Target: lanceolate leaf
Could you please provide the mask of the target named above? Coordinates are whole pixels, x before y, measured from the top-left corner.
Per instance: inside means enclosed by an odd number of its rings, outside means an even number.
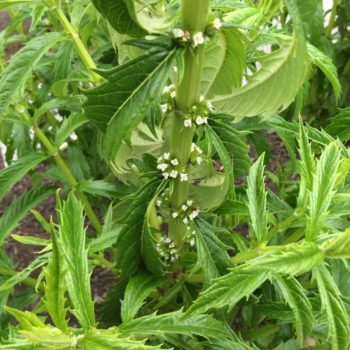
[[[324,73],[331,83],[337,100],[339,99],[341,92],[341,85],[338,78],[337,69],[334,65],[331,58],[311,44],[307,45],[308,54],[310,58],[312,63],[314,64]]]
[[[84,329],[89,329],[95,325],[94,308],[91,297],[90,280],[90,275],[88,266],[87,249],[85,246],[85,235],[83,209],[82,205],[71,192],[68,197],[67,201],[64,202],[63,209],[59,211],[59,238],[60,246],[63,252],[65,268],[65,278],[70,299],[74,308],[72,311],[77,318],[79,322]]]
[[[130,136],[133,129],[142,121],[152,104],[159,99],[172,67],[176,56],[176,50],[171,48],[168,50],[158,47],[156,47],[146,54],[112,70],[101,73],[107,80],[107,82],[96,88],[86,92],[88,99],[85,105],[85,110],[87,118],[106,133],[103,145],[104,152],[107,159],[114,159],[123,141]]]
[[[0,85],[0,121],[5,115],[8,107],[13,98],[15,97],[19,90],[23,89],[26,81],[41,58],[46,52],[58,42],[64,39],[63,34],[53,32],[37,37],[29,42],[19,51],[16,54],[11,60],[9,64],[1,74]]]
[[[0,201],[4,197],[7,192],[11,190],[14,185],[30,170],[36,166],[40,163],[48,158],[48,156],[38,153],[32,153],[23,157],[8,167],[0,170]]]
[[[253,165],[250,170],[249,175],[247,179],[248,187],[247,191],[248,201],[248,206],[250,214],[252,230],[252,234],[256,240],[260,242],[266,240],[268,231],[267,222],[266,197],[267,193],[265,188],[264,177],[264,155],[262,155]]]
[[[261,68],[254,74],[247,79],[247,84],[240,88],[235,89],[232,93],[225,95],[218,95],[212,99],[214,106],[218,111],[228,113],[238,118],[253,116],[263,113],[272,113],[286,108],[294,99],[300,87],[304,80],[307,66],[307,58],[305,44],[300,37],[293,36],[293,38],[285,37],[281,38],[281,45],[279,49],[260,58]]]
[[[48,262],[48,264],[44,271],[45,275],[45,282],[44,286],[45,296],[44,302],[48,312],[54,325],[62,331],[66,333],[68,326],[66,316],[66,309],[65,305],[66,301],[65,295],[66,291],[65,281],[64,260],[62,251],[60,251],[56,235],[57,235],[53,228],[51,232],[52,248],[52,252]]]
[[[294,314],[296,332],[301,348],[304,344],[307,336],[311,335],[313,324],[313,320],[312,307],[306,295],[305,296],[305,291],[298,281],[295,278],[291,277],[286,278],[286,277],[275,276],[274,278],[278,285],[282,293],[285,302],[289,304]]]
[[[316,169],[313,182],[312,191],[309,196],[309,213],[306,224],[306,237],[308,240],[312,240],[318,235],[319,235],[325,223],[329,207],[333,196],[335,192],[334,188],[337,177],[337,171],[340,164],[340,150],[336,143],[331,143],[326,147],[316,165]]]
[[[229,339],[233,337],[231,329],[225,324],[217,320],[210,315],[206,315],[190,316],[186,318],[182,318],[183,314],[182,312],[177,311],[168,314],[147,316],[142,317],[123,324],[120,328],[123,334],[128,336],[133,334],[146,336],[149,335],[159,335],[170,334],[197,335],[209,339]]]
[[[350,319],[341,297],[341,294],[330,273],[324,265],[314,269],[313,272],[316,278],[317,284],[321,299],[322,307],[327,316],[329,329],[328,332],[328,336],[332,345],[332,350],[339,350],[348,349],[350,344]]]
[[[146,298],[154,291],[156,290],[159,284],[159,280],[154,276],[146,272],[142,272],[130,279],[126,288],[124,298],[122,302],[121,315],[123,322],[131,321],[135,316],[144,303]]]
[[[0,218],[0,244],[2,244],[6,238],[17,225],[21,219],[25,217],[31,209],[35,208],[38,204],[50,196],[54,191],[54,187],[44,186],[43,187],[35,188],[29,191],[25,192],[19,197],[13,200],[9,206],[7,206],[3,214]]]
[[[227,307],[230,309],[239,301],[244,297],[248,297],[261,285],[268,279],[270,278],[270,274],[266,271],[262,270],[256,271],[243,271],[238,268],[215,280],[213,284],[208,289],[204,290],[194,302],[185,315],[201,314],[211,309],[217,309]]]

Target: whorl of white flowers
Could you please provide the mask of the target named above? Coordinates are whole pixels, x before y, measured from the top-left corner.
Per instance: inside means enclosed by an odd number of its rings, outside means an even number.
[[[214,110],[213,104],[209,101],[205,100],[204,96],[200,96],[197,103],[190,107],[188,111],[184,114],[184,119],[183,124],[185,128],[188,128],[195,124],[195,125],[199,126],[203,125],[208,124],[208,114]]]
[[[159,253],[164,259],[166,261],[175,262],[179,257],[178,251],[175,247],[175,243],[168,237],[161,237],[160,241],[161,242],[156,244],[156,248]]]
[[[200,212],[199,208],[197,207],[193,207],[193,200],[187,200],[187,202],[182,205],[178,211],[173,211],[172,213],[172,217],[180,219],[185,225],[187,225],[196,218],[197,218]]]
[[[182,182],[186,182],[190,180],[189,179],[188,174],[187,174],[185,169],[181,166],[178,160],[178,159],[170,157],[170,153],[166,152],[163,155],[157,159],[157,169],[161,171],[164,178],[167,179],[171,178],[174,179],[179,178],[181,183]]]

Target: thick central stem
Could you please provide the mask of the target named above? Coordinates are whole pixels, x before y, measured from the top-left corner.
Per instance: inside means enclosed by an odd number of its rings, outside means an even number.
[[[200,93],[200,87],[204,54],[204,45],[200,45],[193,51],[188,50],[185,54],[183,77],[176,90],[176,108],[179,113],[173,113],[172,129],[170,139],[170,149],[172,156],[178,159],[181,165],[187,167],[190,158],[192,141],[195,129],[195,127],[188,128],[184,127],[184,120],[181,114],[186,112],[190,107],[198,101]],[[182,29],[191,33],[204,32],[207,23],[210,4],[210,0],[182,0]],[[177,210],[187,201],[189,193],[189,182],[180,182],[180,178],[174,181],[174,187],[170,198],[170,202],[173,208]],[[184,237],[187,232],[187,226],[179,219],[170,218],[169,225],[169,235],[179,249],[182,246]]]

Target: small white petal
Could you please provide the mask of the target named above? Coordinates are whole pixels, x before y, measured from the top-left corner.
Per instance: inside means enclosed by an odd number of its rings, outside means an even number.
[[[168,104],[161,104],[160,107],[162,112],[165,113],[167,112],[168,108]]]
[[[166,160],[169,160],[170,156],[170,153],[167,153],[167,152],[163,154],[163,158]]]
[[[174,170],[172,170],[169,175],[170,177],[175,179],[178,175],[178,171]]]
[[[196,164],[201,164],[203,162],[203,158],[201,157],[197,157],[196,162],[198,163]]]
[[[180,182],[184,182],[188,181],[188,174],[184,173],[180,173]]]
[[[173,218],[177,218],[178,217],[178,213],[177,212],[173,212],[172,215]]]
[[[157,200],[156,202],[156,206],[160,207],[162,203],[162,201],[161,200]]]
[[[205,41],[204,36],[202,32],[197,32],[197,33],[193,35],[193,46],[196,47],[196,46],[204,44]]]
[[[214,19],[213,23],[213,27],[218,30],[220,30],[222,26],[222,24],[219,18],[215,18],[217,19]]]
[[[177,165],[179,164],[179,161],[175,158],[170,161],[172,165],[176,166]]]
[[[190,127],[192,126],[192,120],[190,119],[185,119],[184,122],[184,127],[187,127],[185,128]]]
[[[184,218],[183,221],[183,223],[187,225],[189,221],[188,222],[188,218]]]
[[[198,125],[202,125],[204,123],[204,119],[200,116],[197,116],[196,119],[196,124]]]
[[[189,206],[192,206],[193,202],[193,200],[187,200],[186,204]]]
[[[172,98],[175,98],[176,96],[176,91],[172,91],[170,94],[171,99]]]
[[[173,28],[173,34],[175,38],[180,38],[184,37],[185,34],[183,30],[179,28],[175,28],[174,30]]]

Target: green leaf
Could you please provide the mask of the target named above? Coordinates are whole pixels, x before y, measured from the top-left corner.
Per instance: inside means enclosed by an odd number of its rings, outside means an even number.
[[[274,276],[274,278],[277,283],[285,301],[290,307],[294,313],[296,333],[299,343],[300,347],[304,346],[307,336],[311,335],[313,327],[313,320],[312,307],[306,295],[305,296],[305,291],[298,281],[295,278],[291,277],[288,278],[279,276]]]
[[[127,34],[136,37],[143,37],[147,32],[138,22],[136,18],[136,14],[134,12],[134,6],[133,1],[123,0],[92,0],[93,4],[102,15],[107,18],[111,26],[118,32],[122,34]]]
[[[209,42],[205,48],[205,54],[201,84],[201,93],[209,99],[216,95],[222,95],[231,93],[233,89],[241,86],[245,65],[245,52],[244,37],[237,29],[231,28],[225,28],[218,32],[214,39]]]
[[[118,237],[116,246],[117,252],[117,267],[120,268],[123,276],[129,276],[136,272],[141,260],[141,238],[144,221],[149,202],[153,197],[159,185],[159,179],[155,179],[150,181],[136,193],[130,197],[132,201],[129,206],[126,214],[119,223],[123,225],[123,227]]]
[[[31,153],[21,158],[17,161],[12,164],[8,167],[0,170],[0,200],[2,200],[6,193],[11,190],[14,185],[30,170],[48,158],[48,156],[38,153]]]
[[[90,274],[88,264],[87,250],[85,244],[86,231],[84,227],[83,205],[76,199],[72,191],[63,205],[63,209],[59,211],[59,242],[63,253],[65,268],[65,278],[70,299],[74,309],[72,311],[84,329],[89,329],[95,325],[94,306],[91,298],[90,279]]]
[[[348,349],[350,344],[350,319],[346,309],[345,308],[340,292],[331,275],[325,266],[322,265],[312,271],[316,279],[321,301],[322,309],[326,314],[328,321],[328,336],[332,345],[332,350],[339,350]]]
[[[65,306],[66,302],[65,293],[66,293],[65,276],[66,272],[64,269],[64,260],[63,253],[59,247],[57,237],[56,238],[57,232],[52,228],[51,232],[52,247],[52,251],[48,261],[48,265],[44,270],[45,280],[44,289],[45,295],[44,302],[48,312],[54,325],[62,331],[66,333],[68,329],[68,323],[66,317],[67,310]]]
[[[333,63],[331,58],[314,46],[308,43],[307,47],[308,55],[312,63],[318,67],[325,75],[331,83],[337,100],[339,100],[341,93],[342,88],[338,76],[337,69]]]
[[[185,314],[187,316],[204,313],[211,309],[219,309],[225,307],[232,309],[238,301],[245,297],[247,298],[261,285],[268,279],[270,278],[270,274],[266,271],[262,270],[256,271],[244,271],[238,268],[232,269],[229,273],[215,280],[209,288],[200,293],[199,297],[194,302]]]
[[[4,310],[14,316],[16,320],[20,323],[21,327],[25,330],[29,330],[33,328],[34,327],[40,328],[44,328],[45,324],[39,319],[37,315],[32,312],[28,311],[23,311],[12,308],[8,306],[4,306]]]
[[[266,199],[267,193],[265,188],[264,177],[264,155],[261,155],[251,168],[247,180],[248,189],[247,187],[248,206],[250,214],[252,232],[255,239],[260,242],[267,240],[268,229],[267,222],[267,218]]]
[[[230,114],[238,118],[255,116],[264,113],[270,114],[287,108],[294,99],[305,78],[307,67],[307,58],[305,44],[301,38],[295,36],[292,38],[284,36],[280,38],[280,48],[272,53],[259,57],[261,64],[261,68],[254,74],[248,77],[246,85],[236,89],[230,94],[215,96],[212,100],[214,106],[218,111]]]
[[[103,74],[108,81],[95,89],[86,91],[88,99],[85,105],[85,110],[87,118],[98,127],[106,133],[103,144],[103,148],[106,158],[113,160],[117,154],[120,147],[125,139],[130,137],[131,133],[143,119],[152,104],[160,99],[163,87],[167,81],[168,77],[177,55],[175,49],[170,48],[170,50],[154,46],[153,50],[144,55],[104,73]]]
[[[316,164],[316,169],[314,175],[312,190],[309,196],[309,214],[306,221],[306,230],[305,235],[308,240],[312,240],[319,235],[325,224],[328,214],[328,210],[335,192],[334,189],[337,178],[337,173],[340,163],[340,150],[336,143],[331,143],[325,148]]]
[[[229,339],[233,336],[232,331],[227,325],[222,322],[217,320],[210,315],[204,315],[190,316],[185,319],[183,317],[183,313],[179,311],[174,312],[161,315],[150,315],[138,318],[122,324],[120,327],[121,332],[126,336],[133,335],[147,336],[148,335],[181,334],[190,336],[197,335],[209,339]]]
[[[108,232],[103,232],[99,237],[95,238],[89,242],[88,247],[88,249],[90,253],[94,253],[102,251],[113,246],[116,242],[120,233],[122,228],[118,227]]]
[[[159,279],[152,275],[146,272],[141,272],[130,279],[127,285],[125,292],[124,298],[122,302],[121,313],[122,321],[127,322],[135,318],[139,310],[145,302],[145,300],[150,294],[156,290],[159,285]]]
[[[28,214],[30,210],[34,208],[40,203],[54,193],[54,188],[49,186],[42,186],[44,187],[35,188],[29,191],[25,192],[19,197],[13,200],[6,208],[3,214],[0,218],[0,244],[2,244],[6,238],[16,227],[20,220],[21,220]]]
[[[303,241],[300,243],[293,243],[283,246],[278,246],[266,247],[267,251],[262,255],[257,258],[252,259],[240,267],[254,270],[258,269],[265,272],[269,271],[280,274],[292,275],[299,275],[307,272],[322,262],[325,257],[325,254],[315,243]]]
[[[67,41],[62,44],[58,50],[56,55],[55,58],[54,70],[53,71],[54,76],[53,78],[55,82],[62,80],[67,78],[71,70],[72,60],[74,56],[74,46],[72,41]]]
[[[57,43],[65,38],[61,33],[52,32],[40,36],[30,41],[19,51],[12,57],[9,64],[1,74],[0,85],[0,120],[4,118],[8,107],[11,102],[16,96],[19,90],[23,90],[27,79],[32,73],[38,63],[44,54]]]
[[[350,130],[349,126],[350,120],[350,106],[349,108],[341,109],[337,115],[333,117],[329,120],[329,123],[325,129],[325,131],[331,135],[336,138],[338,138],[343,142],[347,142],[350,138]]]
[[[100,196],[108,198],[113,198],[118,192],[117,193],[118,186],[114,183],[109,182],[102,180],[96,180],[90,179],[88,180],[84,180],[79,182],[79,187],[81,191],[91,194],[95,196]]]
[[[29,5],[40,4],[40,1],[32,0],[2,0],[0,4],[0,10],[10,6],[17,5]]]
[[[75,114],[71,114],[68,118],[63,121],[56,133],[55,138],[55,143],[58,147],[62,145],[63,143],[75,130],[88,122],[88,120],[83,114],[77,113],[73,113]]]
[[[145,341],[141,341],[133,340],[129,338],[121,337],[118,329],[111,328],[106,330],[102,329],[95,329],[86,333],[80,342],[80,349],[85,350],[143,350],[160,349],[160,346],[153,346],[145,345]]]

